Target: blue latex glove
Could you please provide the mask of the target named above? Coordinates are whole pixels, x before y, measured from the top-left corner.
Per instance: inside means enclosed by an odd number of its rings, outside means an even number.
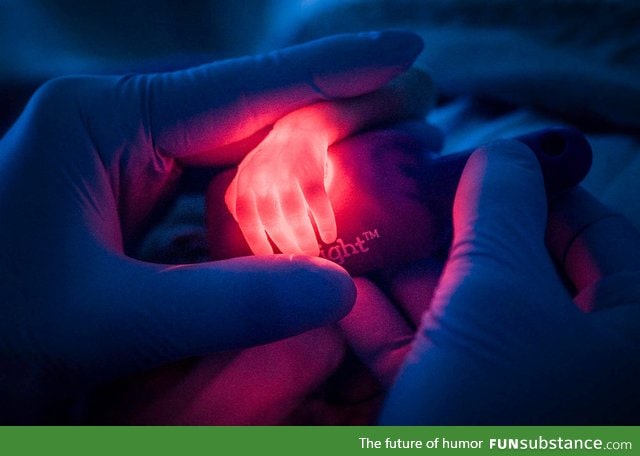
[[[330,325],[269,344],[233,351],[227,351],[170,365],[139,375],[127,382],[119,381],[100,392],[91,412],[91,421],[99,424],[250,425],[304,424],[363,424],[375,419],[382,396],[379,386],[370,376],[365,368],[355,369],[346,353],[347,346],[337,327]],[[352,136],[331,147],[329,154],[335,161],[334,182],[349,182],[351,189],[358,188],[358,195],[344,188],[334,195],[349,199],[349,204],[340,203],[338,217],[340,228],[352,233],[372,218],[385,236],[376,242],[387,242],[400,257],[412,249],[401,244],[402,225],[416,220],[414,212],[406,209],[416,207],[415,196],[421,165],[416,156],[427,150],[439,150],[442,139],[440,131],[423,122],[410,121],[386,126],[380,129]],[[230,173],[220,173],[211,185],[207,210],[216,219],[224,207],[224,195]],[[227,222],[210,227],[212,253],[237,238],[224,233],[231,229],[242,236],[229,213]],[[377,260],[395,261],[390,254]],[[365,339],[375,337],[365,328]],[[342,373],[337,381],[334,375],[338,367]],[[358,320],[367,322],[366,316],[358,315]],[[392,219],[385,217],[392,209],[394,214]],[[374,177],[384,176],[384,183]]]
[[[170,193],[184,166],[237,164],[264,136],[270,125],[291,111],[321,100],[360,95],[377,89],[408,68],[423,46],[414,33],[386,32],[334,37],[256,57],[231,60],[172,73],[118,77],[72,77],[54,80],[41,88],[0,144],[0,401],[0,420],[8,422],[58,421],[74,397],[95,385],[121,375],[182,358],[273,341],[334,321],[349,311],[355,297],[353,284],[344,270],[318,258],[283,256],[237,259],[214,263],[170,267],[140,262],[126,256],[127,247],[133,244],[157,203]]]
[[[341,324],[355,348],[384,383],[390,383],[404,357],[404,364],[388,398],[381,420],[385,424],[520,424],[637,423],[640,398],[637,383],[640,376],[640,234],[625,220],[611,213],[580,188],[553,199],[549,214],[539,165],[532,152],[520,143],[503,141],[476,151],[468,162],[458,188],[454,206],[454,239],[448,260],[414,342],[407,355],[412,330],[371,282],[359,281],[357,306]],[[416,293],[386,286],[401,301],[404,315],[415,316]],[[415,289],[427,299],[434,268],[425,268],[426,279]],[[565,279],[576,292],[574,300],[556,271],[549,250],[555,258]],[[366,337],[355,317],[367,315],[366,333],[377,337]],[[411,275],[405,275],[405,284],[412,284]],[[548,218],[547,250],[544,244]]]

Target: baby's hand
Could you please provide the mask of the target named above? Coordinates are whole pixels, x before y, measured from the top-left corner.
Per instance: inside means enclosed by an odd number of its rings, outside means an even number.
[[[321,119],[314,119],[313,110],[301,110],[281,119],[258,147],[248,154],[239,166],[237,173],[227,190],[224,201],[238,223],[246,240],[254,254],[261,255],[274,253],[266,234],[283,253],[301,253],[316,256],[320,253],[312,220],[316,226],[321,240],[326,243],[334,242],[337,236],[335,217],[331,203],[325,189],[324,182],[330,136],[322,126]]]
[[[238,170],[225,195],[226,205],[238,223],[247,242],[255,255],[273,254],[269,238],[283,254],[300,253],[317,256],[320,252],[315,229],[323,243],[330,244],[337,239],[337,229],[333,209],[325,187],[325,179],[328,167],[327,152],[329,146],[359,131],[381,123],[400,120],[424,115],[433,100],[431,81],[425,74],[417,70],[411,70],[377,92],[354,98],[332,102],[321,102],[298,110],[280,119],[259,146],[247,155],[239,166]]]

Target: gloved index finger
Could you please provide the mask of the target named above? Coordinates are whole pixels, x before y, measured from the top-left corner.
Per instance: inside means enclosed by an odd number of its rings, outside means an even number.
[[[579,292],[608,276],[625,271],[640,271],[640,233],[627,219],[608,208],[582,188],[578,187],[555,197],[550,201],[546,239],[546,243],[553,257]]]
[[[380,88],[411,65],[423,47],[422,39],[414,33],[399,31],[385,31],[334,36],[262,55],[218,62],[183,71],[153,75],[146,77],[147,86],[143,88],[148,114],[149,129],[155,146],[164,154],[187,162],[194,157],[201,163],[205,154],[209,165],[232,164],[239,158],[228,153],[215,154],[215,149],[235,143],[249,137],[288,113],[317,101],[362,95]]]

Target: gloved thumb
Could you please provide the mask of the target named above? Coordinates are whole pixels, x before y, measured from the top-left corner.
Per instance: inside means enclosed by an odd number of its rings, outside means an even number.
[[[108,366],[112,377],[146,369],[179,359],[262,344],[296,335],[308,330],[332,323],[343,317],[355,302],[355,286],[346,271],[327,260],[302,256],[277,255],[266,257],[247,257],[201,264],[174,266],[163,266],[118,259],[126,264],[111,265],[112,271],[118,271],[118,285],[100,289],[93,284],[91,290],[91,319],[84,315],[82,321],[85,326],[91,326],[86,332],[89,358],[77,362],[97,364],[92,370],[105,374],[101,367]]]
[[[518,141],[499,141],[476,150],[467,161],[458,186],[453,207],[454,237],[448,259],[429,309],[424,317],[412,349],[389,397],[382,419],[384,424],[455,424],[520,422],[537,417],[539,412],[523,391],[522,380],[549,361],[541,358],[537,353],[549,353],[554,342],[545,342],[545,334],[565,334],[573,315],[579,312],[573,305],[568,294],[554,275],[554,269],[544,244],[547,205],[543,177],[538,160],[528,147]],[[532,354],[532,340],[541,343]]]
[[[484,281],[509,283],[505,278],[530,277],[532,270],[542,271],[549,263],[544,245],[547,206],[543,179],[538,160],[528,147],[517,141],[498,141],[476,150],[468,160],[458,186],[453,208],[453,219],[454,237],[448,261],[436,297],[438,301],[449,301],[449,296],[464,277],[475,277]]]

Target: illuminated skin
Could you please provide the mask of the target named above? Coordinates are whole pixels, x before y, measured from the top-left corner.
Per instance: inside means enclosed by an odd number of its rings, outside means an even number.
[[[326,193],[335,212],[338,239],[332,243],[322,242],[318,255],[338,263],[355,277],[379,269],[394,267],[422,258],[427,258],[444,249],[449,242],[451,209],[457,183],[471,153],[463,152],[443,156],[433,155],[426,159],[424,152],[439,150],[441,138],[439,132],[423,122],[410,122],[402,125],[361,133],[340,142],[329,148],[327,162],[331,164],[331,175],[326,181]],[[555,128],[528,133],[517,138],[529,146],[541,164],[547,191],[552,194],[575,185],[585,176],[591,164],[591,149],[583,135],[575,129]],[[216,214],[208,217],[209,246],[213,260],[249,255],[251,251],[246,239],[230,216],[225,218],[217,215],[224,212],[223,194],[233,177],[230,173],[222,173],[214,179],[208,192],[208,214]]]
[[[359,134],[340,142],[329,148],[328,159],[332,166],[334,178],[327,184],[327,192],[336,215],[338,242],[331,244],[322,244],[320,252],[322,256],[338,263],[354,276],[385,267],[389,267],[432,254],[440,245],[435,215],[424,202],[417,177],[421,170],[424,150],[438,150],[442,139],[438,130],[422,122],[410,122]],[[251,251],[242,233],[230,214],[226,217],[220,215],[225,207],[224,192],[233,177],[233,170],[217,175],[212,181],[207,193],[207,228],[210,253],[214,260],[250,255]],[[366,241],[364,232],[376,233],[377,237]]]
[[[282,253],[302,253],[318,257],[320,251],[314,228],[315,223],[320,240],[326,244],[334,242],[337,237],[336,217],[326,187],[327,167],[327,151],[330,146],[359,131],[384,122],[423,115],[432,101],[431,81],[424,73],[414,70],[400,77],[383,89],[354,99],[322,102],[295,111],[276,122],[273,128],[260,144],[244,158],[226,192],[225,201],[227,207],[236,220],[252,252],[257,255],[274,254],[269,238]]]
[[[244,148],[263,130],[292,111],[325,100],[362,95],[379,89],[411,65],[423,46],[419,37],[405,32],[384,32],[332,37],[259,56],[217,62],[178,72],[125,76],[79,76],[55,80],[40,88],[12,128],[0,140],[0,326],[0,423],[61,422],[76,397],[105,382],[177,360],[267,343],[328,325],[347,313],[356,297],[352,282],[344,270],[323,259],[291,255],[245,258],[215,263],[172,265],[146,263],[128,256],[155,209],[174,194],[177,182],[185,167],[235,165],[252,148]]]

